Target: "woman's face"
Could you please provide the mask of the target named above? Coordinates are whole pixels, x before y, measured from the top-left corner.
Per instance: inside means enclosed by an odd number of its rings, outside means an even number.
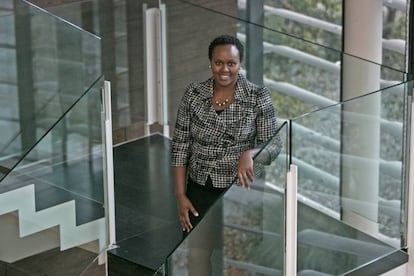
[[[211,68],[212,72],[215,82],[216,87],[227,87],[234,86],[236,83],[238,75],[240,68],[240,57],[238,49],[235,45],[227,44],[229,45],[219,45],[214,48],[212,53],[211,64]]]

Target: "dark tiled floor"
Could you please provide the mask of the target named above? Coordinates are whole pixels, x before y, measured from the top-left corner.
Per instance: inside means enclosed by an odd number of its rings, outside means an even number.
[[[170,140],[160,135],[153,135],[114,148],[115,191],[116,207],[117,248],[110,250],[108,256],[108,262],[109,276],[120,275],[124,276],[135,275],[152,275],[164,263],[166,258],[181,241],[181,232],[178,224],[171,172],[169,164]],[[10,264],[0,263],[0,275],[19,275],[24,276],[31,275],[78,275],[89,266],[88,272],[82,275],[96,276],[105,275],[104,267],[96,265],[93,261],[96,255],[81,249],[76,248],[62,252],[56,249]],[[299,204],[299,221],[298,230],[315,229],[322,233],[326,228],[316,229],[316,224],[330,229],[326,233],[334,232],[341,236],[352,238],[354,237],[377,244],[381,243],[351,228],[323,215],[315,210]],[[406,262],[407,256],[402,250],[393,252],[390,248],[390,254],[380,260],[358,270],[353,271],[350,275],[372,275],[373,271],[381,273]],[[323,255],[325,259],[333,258],[337,255],[328,250],[322,254],[321,249],[307,244],[303,238],[299,240],[301,252],[307,256],[314,256],[316,251]],[[258,255],[269,252],[263,249]],[[322,221],[317,223],[317,217]],[[88,209],[83,205],[82,210]],[[267,256],[261,256],[262,260]]]
[[[116,272],[125,260],[152,270],[156,270],[164,263],[165,259],[179,243],[181,239],[181,231],[178,223],[175,199],[173,193],[173,185],[170,167],[170,140],[158,134],[118,146],[114,150],[114,166],[115,186],[117,243],[119,247],[110,251],[109,269]]]
[[[117,248],[109,251],[110,275],[137,275],[138,268],[141,274],[145,269],[150,274],[164,263],[165,259],[178,244],[181,240],[181,232],[178,222],[169,161],[170,140],[160,135],[154,135],[114,147],[114,165],[116,212]],[[80,269],[84,270],[93,260],[96,255],[80,249],[67,250],[62,252],[58,249],[54,249],[12,264],[0,264],[0,275],[79,275]],[[36,197],[46,199],[37,205],[38,210],[49,207],[55,200],[64,201],[76,199],[79,219],[82,222],[98,216],[99,203],[82,201],[82,197],[77,198],[75,193],[70,193],[61,188],[66,186],[58,181],[59,175],[63,177],[63,173],[54,175],[54,180],[43,175],[42,179],[62,185],[52,185],[41,182],[36,185]],[[92,265],[90,269],[86,275],[105,275],[102,266]],[[63,172],[67,175],[70,174],[72,180],[78,179],[80,186],[82,175],[75,174],[76,168],[71,168],[75,171]],[[53,264],[45,266],[46,259]],[[121,269],[120,274],[113,274]],[[39,175],[34,179],[39,179]],[[78,192],[82,192],[79,187]]]
[[[5,263],[0,261],[0,275],[3,276],[74,276],[82,275],[93,276],[101,276],[105,275],[105,265],[98,265],[95,254],[79,248],[73,248],[65,251],[61,251],[57,248],[42,253],[16,262],[11,264]]]

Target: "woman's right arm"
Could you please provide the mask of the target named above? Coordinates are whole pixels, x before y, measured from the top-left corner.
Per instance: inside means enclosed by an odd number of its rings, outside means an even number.
[[[173,167],[174,183],[175,195],[177,203],[178,210],[180,223],[183,231],[189,232],[193,227],[190,220],[189,215],[191,211],[194,216],[198,216],[197,212],[190,201],[186,195],[186,167]]]
[[[189,216],[189,212],[192,212],[195,217],[199,215],[186,195],[186,181],[188,160],[190,159],[190,154],[191,134],[190,129],[191,119],[190,104],[191,100],[190,97],[192,90],[191,85],[189,85],[186,90],[178,108],[177,116],[172,143],[172,168],[174,184],[175,195],[177,203],[179,219],[183,230],[189,232],[193,227],[191,224]]]

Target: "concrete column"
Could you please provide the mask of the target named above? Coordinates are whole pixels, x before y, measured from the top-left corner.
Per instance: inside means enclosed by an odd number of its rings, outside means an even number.
[[[36,127],[35,102],[33,90],[34,86],[33,73],[33,58],[31,22],[28,6],[16,0],[14,2],[15,9],[19,11],[15,16],[15,24],[16,58],[18,99],[20,132],[21,142],[21,151],[23,152],[30,148],[36,141]]]
[[[378,214],[380,134],[380,108],[381,100],[380,95],[371,95],[371,96],[344,104],[343,109],[342,139],[341,190],[342,201],[341,210],[342,219],[357,228],[372,234],[378,232],[377,218]],[[342,100],[354,98],[380,89],[380,65],[382,58],[382,1],[372,0],[344,0],[344,52],[379,64],[375,64],[349,56],[344,56],[342,63]],[[348,156],[357,158],[362,162],[349,161],[355,159]]]

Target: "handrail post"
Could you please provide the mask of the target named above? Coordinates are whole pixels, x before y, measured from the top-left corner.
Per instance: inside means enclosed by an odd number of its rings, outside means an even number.
[[[412,166],[408,165],[407,168],[409,175],[409,179],[407,191],[408,195],[406,195],[407,209],[405,217],[407,221],[406,232],[406,245],[408,249],[409,260],[407,266],[407,275],[411,275],[414,271],[414,220],[413,216],[414,212],[414,170]],[[410,154],[408,164],[409,164],[413,164],[414,160],[414,129],[413,125],[414,121],[414,110],[413,97],[410,96],[410,110],[411,114],[410,119],[410,144],[409,142]]]
[[[111,83],[108,81],[104,81],[104,88],[102,92],[103,108],[102,112],[103,122],[103,137],[104,143],[103,147],[104,177],[104,197],[105,215],[107,222],[107,245],[109,245],[109,248],[115,245],[116,240],[115,223],[115,209],[114,186],[113,157],[112,125],[111,100]]]
[[[167,57],[166,34],[166,13],[165,4],[159,4],[159,8],[147,8],[147,4],[143,3],[144,35],[144,62],[145,68],[144,72],[146,104],[146,120],[145,135],[151,135],[151,125],[158,124],[162,126],[164,135],[169,137],[168,114],[167,79]]]
[[[288,173],[287,174],[287,184],[285,188],[285,208],[286,212],[285,221],[285,256],[284,276],[296,276],[297,270],[297,165],[290,164]]]

